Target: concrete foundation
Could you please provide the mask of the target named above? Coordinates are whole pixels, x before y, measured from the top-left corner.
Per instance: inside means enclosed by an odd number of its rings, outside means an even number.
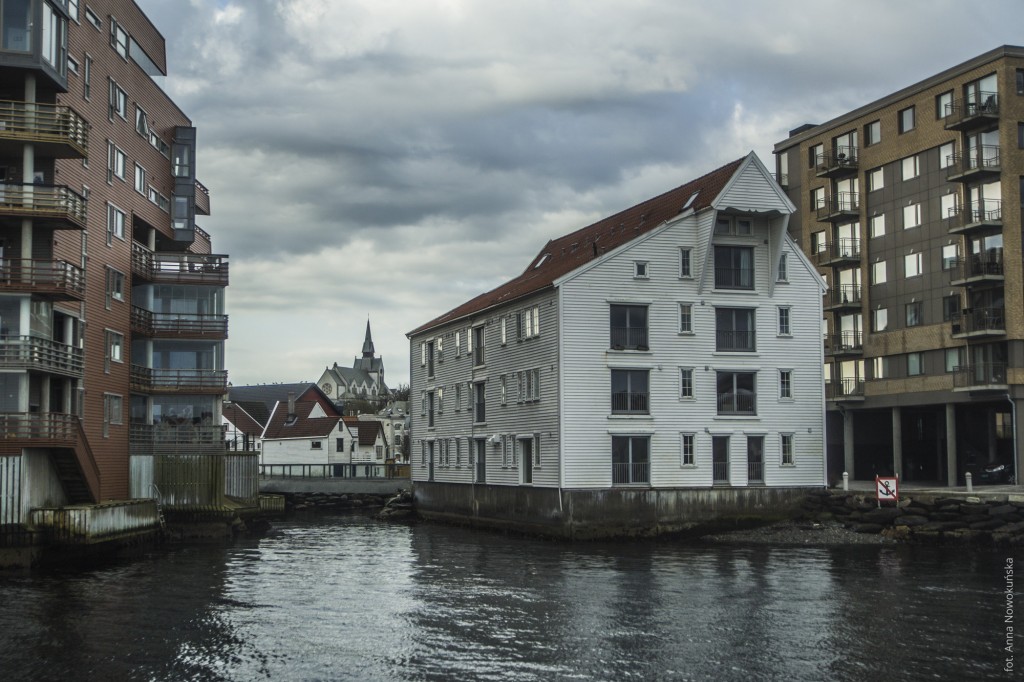
[[[636,537],[688,532],[699,534],[742,523],[765,522],[793,516],[810,488],[608,489],[595,490],[565,489],[416,482],[413,487],[416,512],[424,518],[462,524],[570,539],[593,539],[617,537]]]

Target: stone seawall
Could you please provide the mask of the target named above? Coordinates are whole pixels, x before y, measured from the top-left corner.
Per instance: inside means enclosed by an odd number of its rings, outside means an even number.
[[[384,507],[388,500],[395,496],[394,492],[387,494],[365,493],[335,493],[313,492],[301,492],[297,493],[281,493],[285,499],[285,512],[306,512],[363,509],[378,509]]]
[[[895,505],[889,503],[879,507],[872,494],[822,490],[809,493],[801,505],[804,518],[817,521],[837,521],[854,532],[878,534],[897,541],[927,543],[970,543],[1015,546],[1024,546],[1024,502],[982,498],[978,496],[952,497],[935,494],[906,495]]]

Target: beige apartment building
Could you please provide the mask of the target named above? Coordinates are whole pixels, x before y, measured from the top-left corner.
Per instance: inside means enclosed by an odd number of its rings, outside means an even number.
[[[1022,200],[1024,196],[1024,47],[1002,46],[820,125],[802,125],[775,146],[777,178],[798,210],[789,224],[790,233],[827,280],[822,331],[824,335],[829,476],[834,481],[845,471],[854,479],[870,479],[879,474],[899,474],[904,481],[962,485],[969,471],[975,484],[1009,481],[1024,465],[1018,425],[1024,393],[1024,289],[1022,285]]]

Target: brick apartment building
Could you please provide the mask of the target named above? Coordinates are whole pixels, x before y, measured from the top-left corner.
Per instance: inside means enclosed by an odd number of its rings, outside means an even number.
[[[778,180],[798,210],[790,224],[791,233],[828,282],[824,322],[829,470],[833,480],[846,470],[857,480],[880,474],[899,473],[904,480],[962,484],[967,471],[980,478],[1004,479],[1020,470],[1024,457],[1016,426],[1024,393],[1024,290],[1022,286],[1022,204],[1024,190],[1024,47],[1002,46],[825,123],[799,127],[775,146]]]
[[[4,0],[0,30],[0,431],[0,527],[27,527],[32,509],[154,496],[168,465],[153,458],[224,454],[219,410],[227,382],[223,350],[227,330],[223,291],[228,282],[227,256],[212,254],[210,236],[195,224],[195,215],[209,215],[209,194],[195,178],[196,130],[157,82],[167,71],[163,36],[131,0]]]

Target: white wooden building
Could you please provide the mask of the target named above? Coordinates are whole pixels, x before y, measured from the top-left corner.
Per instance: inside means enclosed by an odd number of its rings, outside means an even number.
[[[558,490],[560,508],[563,490],[795,488],[825,485],[823,352],[821,333],[823,281],[786,232],[794,207],[753,152],[698,179],[546,244],[518,277],[411,331],[412,473],[421,510],[455,504],[460,485]]]

